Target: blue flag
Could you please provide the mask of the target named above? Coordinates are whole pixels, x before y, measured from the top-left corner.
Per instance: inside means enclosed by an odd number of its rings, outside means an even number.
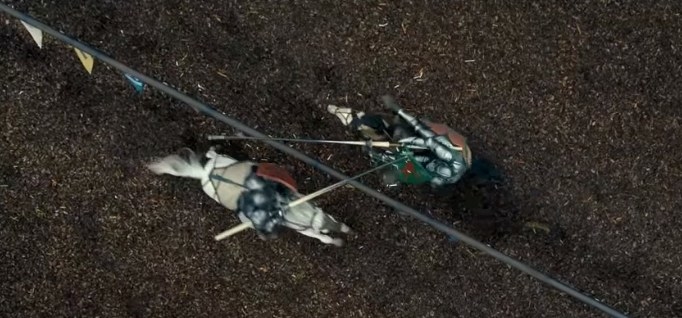
[[[129,81],[134,88],[137,93],[141,93],[144,89],[145,85],[143,82],[136,78],[128,74],[124,74],[125,78]]]

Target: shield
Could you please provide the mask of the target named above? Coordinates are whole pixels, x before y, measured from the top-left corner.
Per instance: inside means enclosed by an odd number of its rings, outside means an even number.
[[[432,173],[430,172],[419,163],[414,158],[411,152],[407,151],[402,151],[399,156],[406,156],[407,160],[399,162],[394,165],[396,172],[396,178],[401,182],[407,184],[421,184],[428,183],[433,177]]]
[[[296,182],[287,170],[275,164],[269,163],[259,163],[255,174],[266,179],[277,182],[285,186],[295,192],[298,192]]]

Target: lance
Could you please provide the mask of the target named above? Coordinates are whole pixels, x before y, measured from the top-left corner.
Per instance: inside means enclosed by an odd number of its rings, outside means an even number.
[[[382,148],[394,148],[403,147],[411,149],[417,149],[422,150],[428,148],[419,146],[396,143],[392,143],[387,141],[372,141],[370,140],[366,142],[362,141],[344,141],[326,140],[304,139],[273,138],[266,138],[242,136],[209,135],[208,140],[268,140],[290,142],[312,143],[327,144],[340,144],[347,145],[366,146]]]

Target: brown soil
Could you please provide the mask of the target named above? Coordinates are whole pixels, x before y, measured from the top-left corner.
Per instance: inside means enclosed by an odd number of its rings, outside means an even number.
[[[343,139],[351,135],[321,108],[330,103],[371,111],[381,110],[377,97],[392,93],[409,111],[449,125],[469,137],[473,151],[492,161],[503,173],[503,183],[478,185],[468,180],[446,195],[412,187],[388,190],[395,198],[438,218],[637,317],[682,317],[682,244],[680,125],[682,5],[677,1],[625,5],[615,1],[515,4],[342,1],[300,1],[287,5],[266,1],[8,1],[16,8],[103,51],[142,72],[169,83],[249,125],[274,136]],[[187,146],[203,152],[209,147],[205,134],[232,133],[231,129],[150,88],[138,97],[119,73],[97,61],[90,77],[72,50],[48,36],[41,51],[16,19],[0,14],[0,115],[1,121],[0,162],[0,313],[9,317],[598,317],[599,313],[513,269],[464,246],[352,189],[344,188],[319,200],[324,209],[359,231],[344,248],[331,247],[291,232],[278,241],[262,242],[251,231],[219,243],[212,236],[237,223],[236,218],[204,195],[195,180],[152,176],[142,164]],[[224,153],[285,164],[296,174],[303,192],[311,192],[336,180],[257,142],[223,144]],[[293,145],[350,176],[370,167],[359,149],[339,146]],[[522,226],[528,221],[548,224],[550,233]],[[368,185],[380,186],[377,177],[364,179]]]

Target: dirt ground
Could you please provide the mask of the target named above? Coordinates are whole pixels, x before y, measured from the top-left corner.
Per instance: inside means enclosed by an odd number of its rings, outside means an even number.
[[[503,184],[476,186],[467,180],[447,196],[412,187],[382,191],[566,282],[635,317],[682,317],[682,223],[680,131],[681,118],[682,4],[678,1],[624,3],[620,1],[539,2],[311,1],[278,2],[264,1],[3,1],[139,70],[165,82],[272,136],[346,139],[352,136],[322,108],[330,103],[371,111],[382,110],[377,97],[391,93],[411,112],[448,124],[470,138],[473,151],[490,159],[504,174]],[[346,188],[318,200],[320,205],[359,232],[339,249],[293,233],[273,242],[261,242],[251,231],[217,243],[212,236],[238,223],[235,217],[203,194],[196,180],[152,176],[142,164],[186,146],[205,152],[207,134],[233,133],[232,129],[150,88],[138,97],[119,73],[97,61],[90,77],[70,48],[48,36],[41,51],[16,19],[0,14],[0,135],[0,314],[7,317],[603,317],[600,313],[525,275],[448,238],[421,223],[400,215],[363,193]],[[310,192],[337,181],[256,141],[222,144],[224,152],[245,158],[282,163],[293,171],[303,192]],[[352,176],[370,167],[360,148],[299,144],[295,147]],[[550,232],[523,226],[526,222],[548,223]],[[362,179],[369,185],[380,187],[377,176]]]

